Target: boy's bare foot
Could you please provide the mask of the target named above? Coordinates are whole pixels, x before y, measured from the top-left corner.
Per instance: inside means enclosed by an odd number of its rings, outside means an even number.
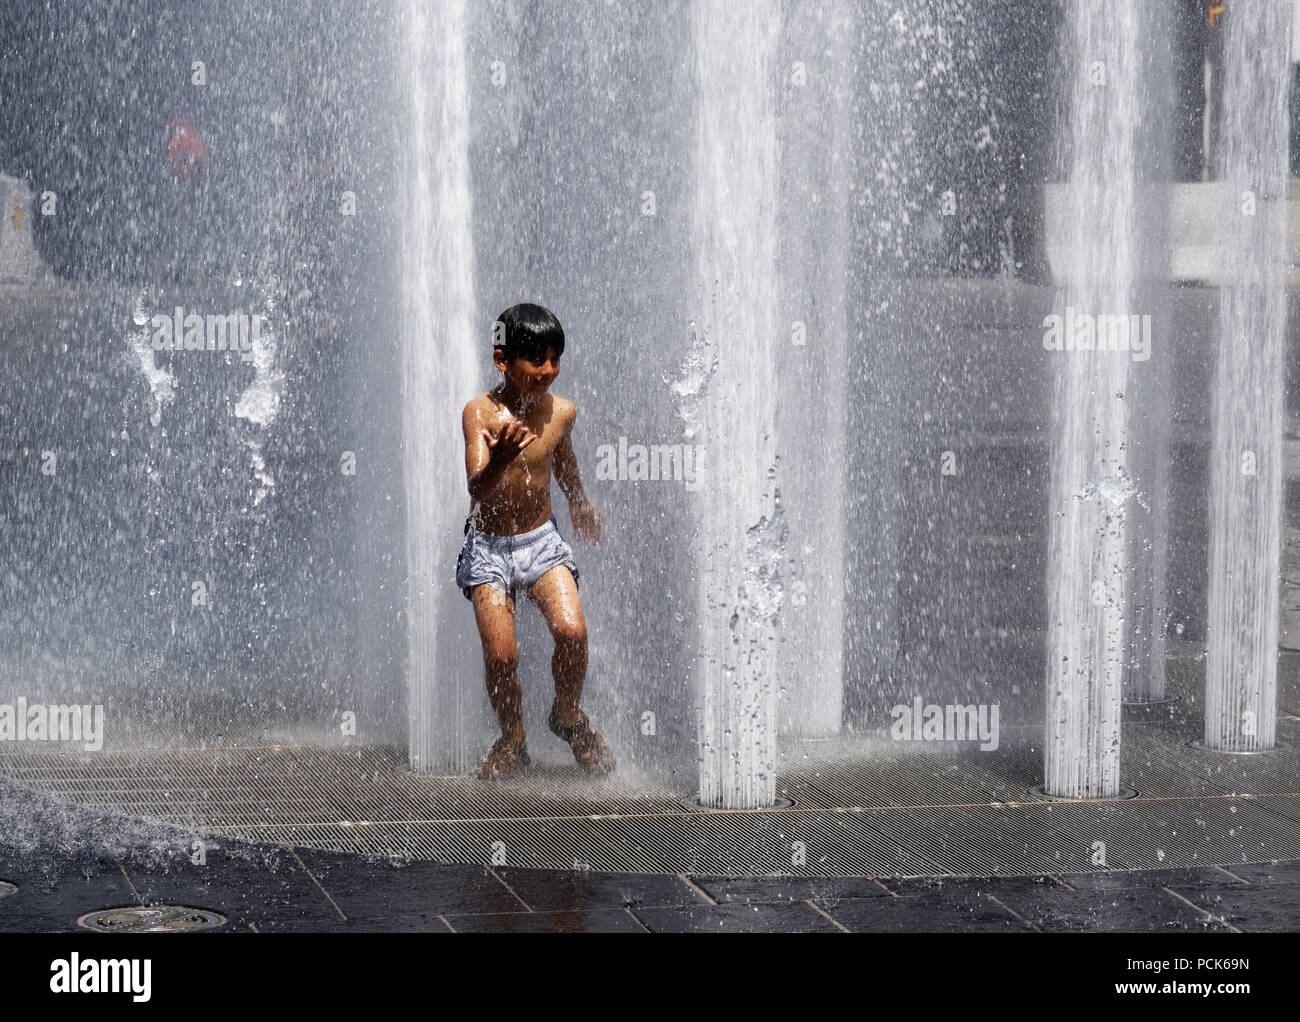
[[[489,755],[480,766],[480,777],[487,779],[497,779],[506,777],[527,768],[532,763],[526,749],[526,741],[503,736],[495,742]]]
[[[568,726],[559,725],[554,704],[547,723],[552,732],[569,743],[579,767],[591,775],[602,775],[614,772],[616,761],[603,737],[592,728],[585,712],[580,711],[580,721]]]

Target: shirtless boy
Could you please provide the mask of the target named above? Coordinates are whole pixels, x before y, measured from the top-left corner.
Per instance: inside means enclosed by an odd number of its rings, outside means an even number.
[[[566,495],[575,535],[584,542],[599,543],[605,520],[585,497],[570,437],[577,411],[573,402],[550,393],[564,349],[564,332],[554,315],[541,306],[524,303],[503,312],[494,328],[493,364],[505,375],[500,385],[466,404],[462,418],[471,509],[465,526],[466,541],[458,560],[456,582],[472,602],[483,647],[488,694],[503,732],[479,770],[484,778],[501,778],[530,765],[521,713],[522,691],[517,673],[518,655],[514,626],[516,592],[524,589],[544,615],[555,643],[552,665],[556,696],[548,721],[549,730],[569,743],[579,767],[591,774],[607,774],[615,768],[615,758],[579,706],[587,665],[587,631],[578,592],[578,572],[571,547],[559,535],[552,512],[550,490],[552,464],[561,490]]]

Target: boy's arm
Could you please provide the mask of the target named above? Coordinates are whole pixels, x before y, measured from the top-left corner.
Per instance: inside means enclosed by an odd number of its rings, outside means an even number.
[[[566,431],[556,446],[554,457],[554,472],[559,487],[568,500],[571,507],[576,504],[584,505],[589,503],[582,486],[578,464],[571,442],[573,425],[576,418],[576,405],[570,416]]]
[[[474,501],[482,501],[492,492],[505,474],[509,464],[518,453],[537,437],[521,423],[514,421],[506,425],[494,440],[483,425],[478,412],[470,402],[463,411],[462,424],[465,441],[465,460],[469,494]]]
[[[576,418],[575,406],[564,435],[556,447],[553,460],[555,477],[562,491],[568,499],[570,516],[577,538],[583,542],[598,543],[602,537],[602,528],[607,521],[589,502],[582,487],[576,458],[571,441],[573,424]]]

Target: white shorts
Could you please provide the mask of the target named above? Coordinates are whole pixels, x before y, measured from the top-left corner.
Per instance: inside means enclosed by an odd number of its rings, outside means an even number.
[[[572,572],[576,586],[579,575],[571,547],[559,534],[553,515],[543,526],[523,534],[508,536],[481,532],[473,528],[468,519],[465,526],[466,540],[457,560],[456,580],[467,599],[472,599],[472,587],[482,584],[489,584],[514,599],[520,588],[526,590],[556,565],[565,565]]]

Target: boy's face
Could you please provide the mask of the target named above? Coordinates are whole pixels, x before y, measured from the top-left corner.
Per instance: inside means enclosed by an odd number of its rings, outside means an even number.
[[[560,356],[552,349],[548,349],[546,356],[517,356],[507,363],[500,349],[494,349],[494,365],[505,374],[508,382],[523,393],[537,395],[544,394],[558,375],[560,366]]]

